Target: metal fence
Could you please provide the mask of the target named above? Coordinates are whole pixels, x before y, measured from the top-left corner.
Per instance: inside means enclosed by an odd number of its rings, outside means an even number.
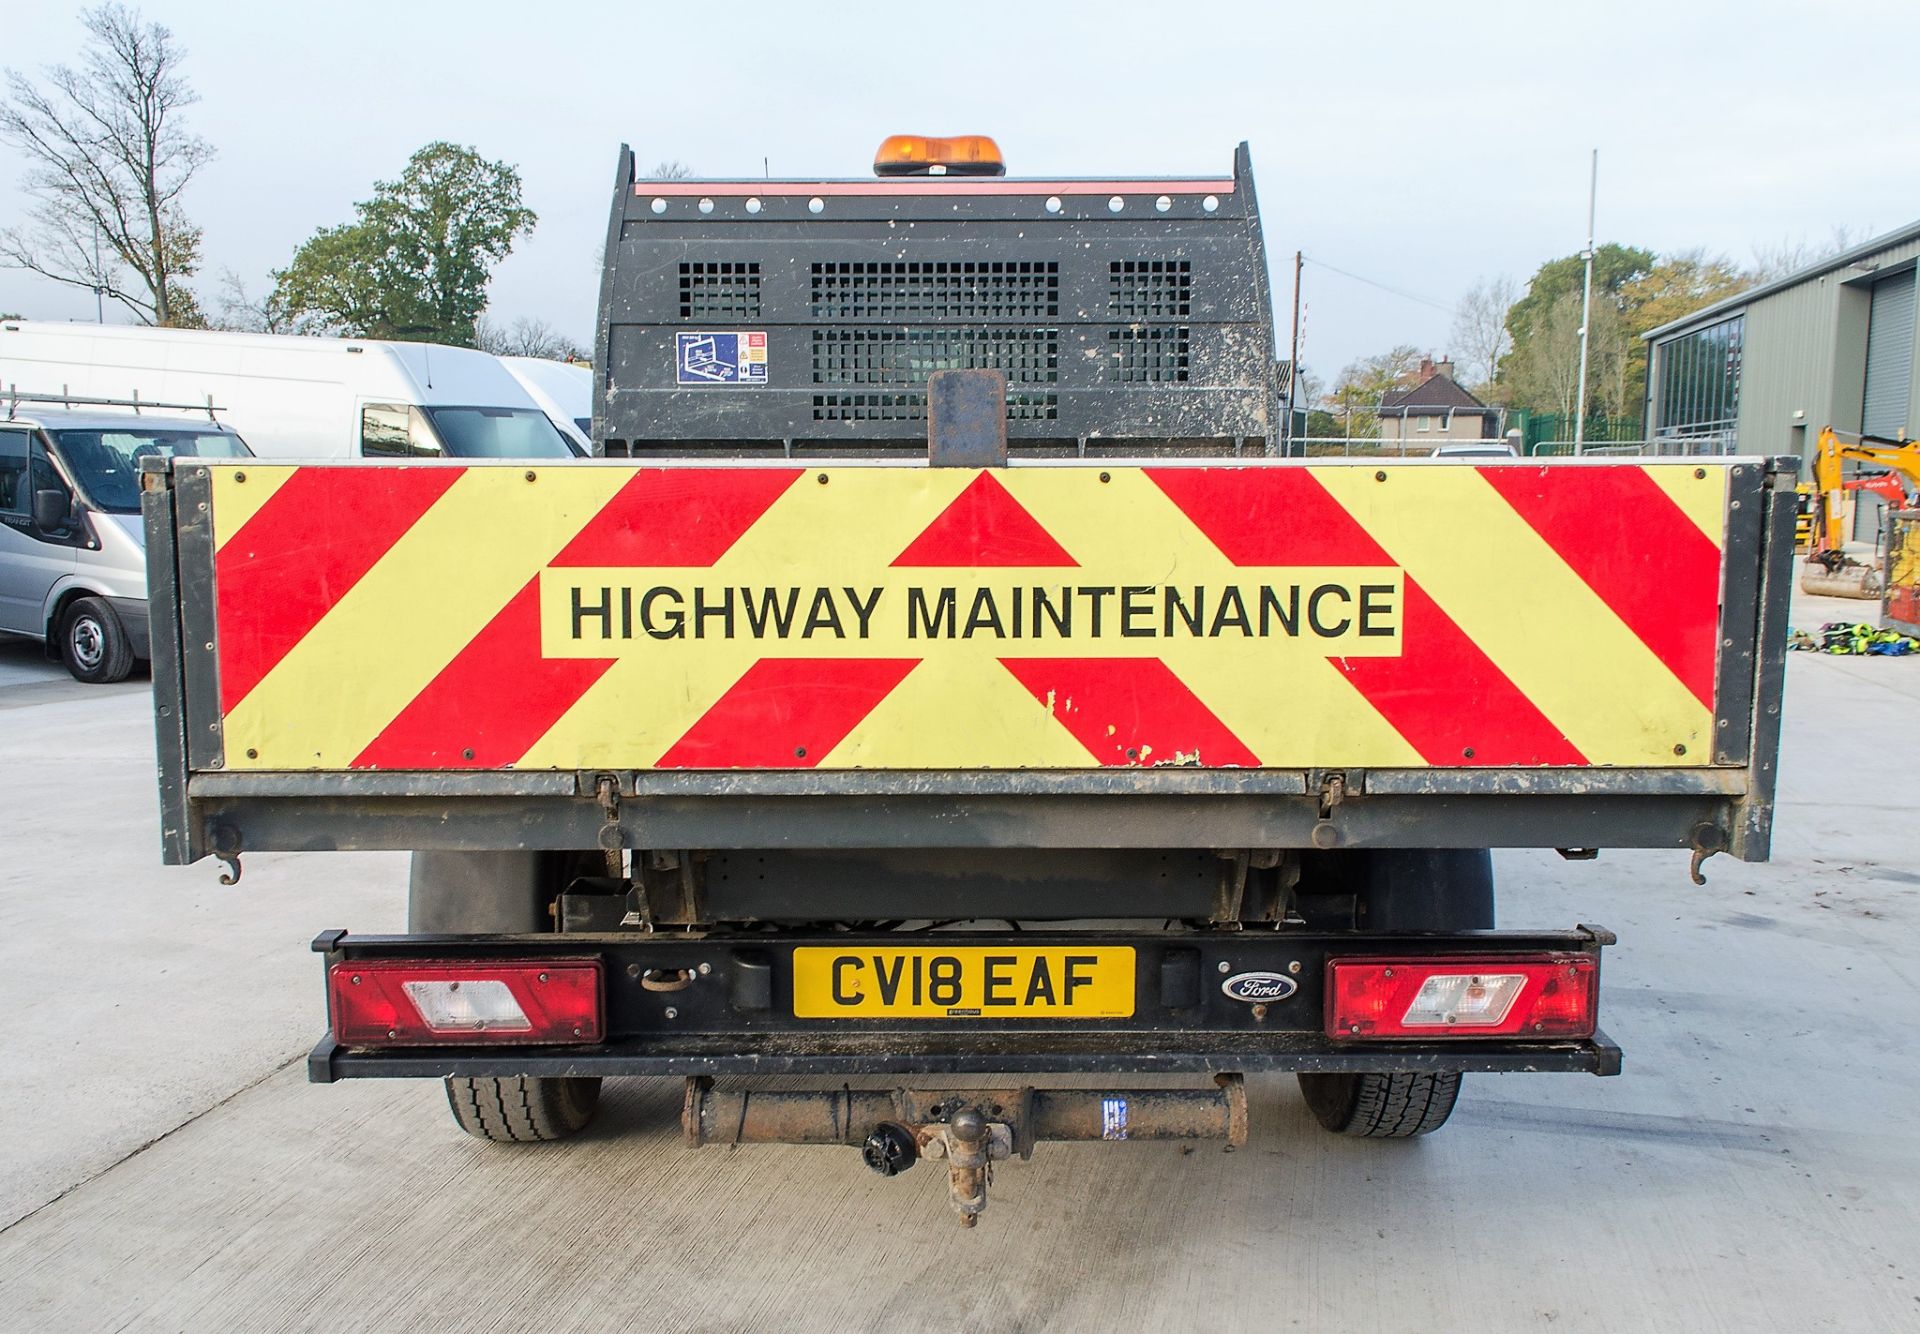
[[[1685,437],[1661,437],[1650,440],[1617,440],[1601,442],[1588,440],[1579,449],[1580,457],[1602,456],[1674,457],[1725,456],[1737,452],[1737,435],[1729,432]],[[1571,441],[1548,440],[1533,445],[1527,452],[1532,456],[1569,456],[1575,451]]]

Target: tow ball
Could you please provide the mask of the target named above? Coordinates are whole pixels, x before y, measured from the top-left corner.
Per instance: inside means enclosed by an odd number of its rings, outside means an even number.
[[[903,1173],[922,1157],[946,1161],[950,1202],[964,1226],[973,1226],[986,1205],[994,1164],[1014,1157],[1029,1158],[1038,1141],[1222,1140],[1228,1152],[1245,1145],[1247,1120],[1243,1077],[1238,1073],[1217,1075],[1212,1088],[1123,1090],[1075,1089],[855,1090],[847,1087],[819,1090],[717,1089],[708,1077],[687,1080],[682,1125],[690,1145],[768,1143],[857,1145],[867,1166],[887,1178]]]

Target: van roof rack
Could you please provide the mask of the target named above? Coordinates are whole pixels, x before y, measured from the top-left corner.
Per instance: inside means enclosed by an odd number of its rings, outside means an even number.
[[[71,395],[63,385],[60,394],[26,392],[10,384],[4,394],[7,404],[6,419],[14,420],[19,404],[24,403],[53,403],[68,407],[104,407],[131,408],[137,413],[144,409],[197,412],[205,412],[210,420],[217,420],[214,414],[225,409],[214,404],[212,394],[208,395],[204,403],[173,403],[140,399],[137,391],[128,399]]]

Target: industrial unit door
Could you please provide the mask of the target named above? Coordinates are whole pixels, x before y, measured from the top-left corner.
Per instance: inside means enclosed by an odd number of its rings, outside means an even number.
[[[1861,428],[1864,434],[1895,436],[1904,435],[1909,423],[1909,398],[1913,369],[1916,310],[1915,272],[1911,270],[1876,282],[1872,288]]]

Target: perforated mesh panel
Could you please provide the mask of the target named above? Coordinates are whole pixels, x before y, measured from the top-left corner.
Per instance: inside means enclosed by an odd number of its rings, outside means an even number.
[[[684,262],[679,265],[679,314],[682,319],[722,319],[759,318],[762,313],[760,263],[756,262]]]
[[[814,319],[975,320],[1048,319],[1058,316],[1058,264],[1050,261],[877,261],[815,263],[811,265],[811,314]]]
[[[1186,382],[1189,378],[1189,329],[1184,326],[1157,326],[1110,330],[1108,336],[1110,353],[1105,370],[1105,379],[1115,383]]]
[[[1121,318],[1152,318],[1185,317],[1190,314],[1191,294],[1191,262],[1186,260],[1132,260],[1109,262],[1109,285],[1110,313]]]
[[[1008,378],[1007,415],[1013,420],[1046,420],[1057,415],[1057,397],[1044,387],[1058,382],[1059,337],[1056,329],[982,328],[909,329],[849,328],[812,331],[812,381],[819,386],[887,387],[883,392],[822,392],[813,397],[814,420],[916,420],[925,418],[924,384],[929,373],[940,370],[989,368],[1003,371]]]

